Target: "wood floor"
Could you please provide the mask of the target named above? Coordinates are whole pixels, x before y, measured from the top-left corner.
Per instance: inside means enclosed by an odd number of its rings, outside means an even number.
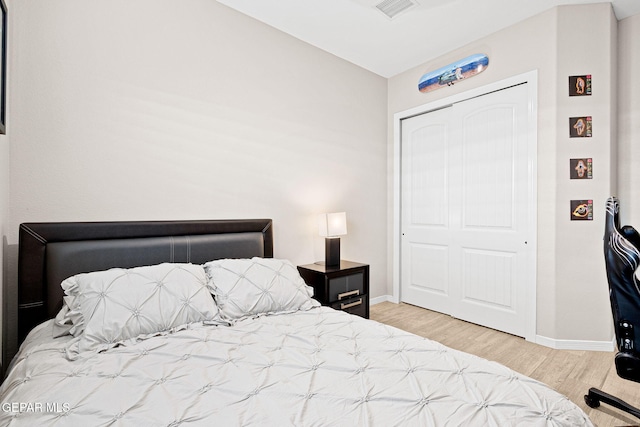
[[[556,350],[528,342],[521,338],[459,320],[443,314],[427,310],[403,303],[399,304],[385,302],[371,306],[370,312],[371,319],[439,342],[452,348],[464,351],[505,365],[516,371],[545,383],[569,398],[584,410],[595,425],[602,427],[625,426],[640,426],[639,419],[603,404],[597,409],[589,408],[584,402],[583,397],[590,387],[596,387],[625,401],[636,406],[640,406],[640,384],[620,379],[616,374],[614,363],[614,353],[607,352]]]

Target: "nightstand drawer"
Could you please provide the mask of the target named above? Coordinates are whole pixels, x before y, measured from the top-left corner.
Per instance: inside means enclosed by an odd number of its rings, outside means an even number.
[[[328,266],[321,264],[310,264],[298,266],[299,274],[309,286],[313,287],[315,299],[323,305],[327,306],[366,318],[369,318],[369,265],[349,261],[341,260],[339,266]]]
[[[355,273],[357,274],[348,275],[329,279],[329,301],[343,301],[353,297],[362,295],[365,293],[364,284],[364,273]]]
[[[364,294],[357,297],[351,298],[333,303],[331,307],[337,310],[348,312],[348,313],[358,315],[366,318],[367,310],[367,303],[368,295]]]

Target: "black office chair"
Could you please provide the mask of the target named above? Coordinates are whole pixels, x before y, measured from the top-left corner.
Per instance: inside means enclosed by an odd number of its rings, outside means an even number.
[[[606,269],[618,352],[615,357],[615,363],[618,376],[631,381],[640,382],[640,281],[635,277],[635,272],[640,265],[640,234],[631,226],[619,227],[619,202],[614,196],[607,200],[606,209],[606,219],[604,241],[604,250]],[[587,405],[593,408],[599,407],[601,402],[608,404],[640,418],[640,410],[617,398],[592,387],[584,397]]]

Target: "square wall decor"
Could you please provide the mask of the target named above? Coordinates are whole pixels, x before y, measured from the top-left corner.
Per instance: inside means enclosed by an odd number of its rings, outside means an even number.
[[[571,218],[572,221],[576,221],[593,220],[593,200],[570,200]]]
[[[592,116],[585,116],[583,117],[571,117],[569,120],[569,129],[571,138],[592,137]]]
[[[591,89],[592,79],[590,74],[587,75],[569,76],[569,96],[590,96],[592,92],[591,93]]]
[[[593,169],[592,163],[593,163],[591,158],[582,158],[578,159],[570,159],[570,179],[592,179]]]

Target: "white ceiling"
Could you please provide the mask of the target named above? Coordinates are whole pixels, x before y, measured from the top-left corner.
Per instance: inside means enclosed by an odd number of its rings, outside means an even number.
[[[390,77],[499,30],[558,5],[571,4],[602,3],[608,0],[411,0],[419,3],[390,19],[375,7],[381,0],[218,0],[219,2],[315,46],[360,66],[384,77]],[[640,12],[640,0],[611,0],[616,17],[620,20]]]

